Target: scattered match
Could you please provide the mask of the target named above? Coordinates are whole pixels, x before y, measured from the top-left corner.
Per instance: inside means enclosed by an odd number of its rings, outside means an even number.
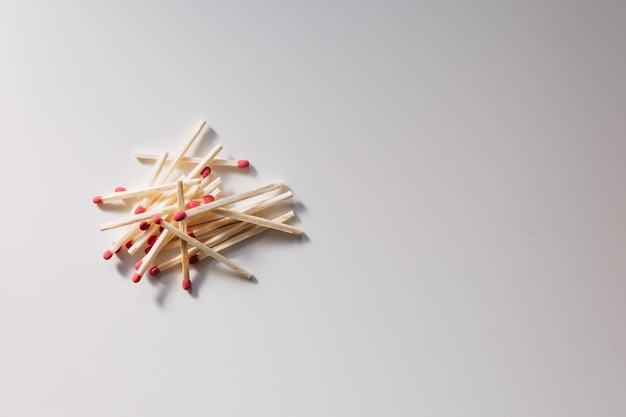
[[[219,174],[222,169],[238,168],[242,173],[249,172],[250,162],[246,159],[219,158],[224,146],[217,144],[205,155],[194,155],[191,150],[202,140],[209,128],[207,121],[200,121],[190,133],[180,150],[173,154],[168,153],[137,152],[133,155],[140,163],[153,165],[151,174],[143,187],[133,189],[130,182],[112,188],[114,192],[99,194],[92,198],[92,202],[101,208],[109,204],[128,204],[129,213],[100,225],[100,231],[117,230],[118,234],[112,244],[102,253],[102,258],[109,260],[124,252],[129,256],[117,257],[121,262],[132,256],[135,272],[131,278],[132,282],[139,283],[144,275],[156,276],[178,265],[180,269],[182,289],[188,292],[192,290],[193,274],[199,270],[193,267],[202,261],[211,259],[228,267],[248,279],[253,278],[253,273],[221,253],[234,245],[240,245],[261,233],[270,230],[274,232],[297,236],[302,234],[302,230],[288,223],[295,218],[295,213],[287,207],[293,198],[292,191],[284,191],[285,185],[280,182],[273,182],[254,189],[223,195],[220,189],[223,181]]]

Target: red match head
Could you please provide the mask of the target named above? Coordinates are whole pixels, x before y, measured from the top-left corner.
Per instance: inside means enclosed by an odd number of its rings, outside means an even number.
[[[136,273],[135,273],[132,278],[132,281],[135,283],[139,282],[141,280],[142,276],[140,274]]]
[[[134,241],[132,239],[128,240],[125,244],[125,246],[128,250],[133,245]]]
[[[187,230],[187,235],[193,238],[195,238],[195,234],[193,230],[189,230],[188,232]]]
[[[144,231],[148,229],[150,226],[149,222],[145,221],[143,221],[139,224],[139,228]]]
[[[148,238],[147,243],[150,246],[154,245],[154,244],[158,238],[158,236],[156,235],[152,235]]]
[[[247,160],[238,160],[237,162],[237,166],[240,168],[245,168],[249,167],[249,161]]]
[[[141,205],[140,205],[138,206],[137,206],[134,212],[136,214],[140,214],[145,212],[146,210],[146,208]]]
[[[122,186],[117,186],[119,187],[116,187],[114,191],[117,192],[121,192],[126,191],[126,188]]]
[[[159,272],[160,274],[160,270],[158,266],[154,266],[150,269],[149,274],[153,276],[158,274]]]
[[[216,199],[211,195],[205,195],[207,196],[203,196],[202,198],[205,204],[206,203],[210,203],[214,201]]]
[[[106,260],[108,260],[113,256],[113,252],[110,250],[106,250],[103,254],[103,258]]]
[[[192,285],[191,280],[183,280],[182,283],[182,288],[187,291],[191,290]]]
[[[158,225],[161,224],[162,220],[162,218],[160,216],[156,215],[154,216],[153,217],[153,222]]]
[[[201,203],[195,200],[190,200],[188,204],[188,208],[193,208],[197,207],[201,205]]]
[[[211,168],[209,166],[205,166],[207,167],[204,167],[200,174],[202,178],[204,178],[208,177],[211,173]]]
[[[195,264],[199,262],[199,258],[197,254],[190,256],[188,260],[189,264]]]
[[[176,212],[173,217],[177,221],[181,221],[185,219],[186,217],[186,213],[183,211],[178,211],[180,212]]]
[[[152,248],[152,246],[148,246],[144,249],[144,253],[147,254],[149,253]]]
[[[142,263],[142,260],[138,260],[135,264],[134,266],[135,270],[137,270],[141,267]]]
[[[94,197],[93,197],[92,201],[94,202],[92,203],[98,204],[102,204],[103,202],[102,197],[100,196],[96,196]]]

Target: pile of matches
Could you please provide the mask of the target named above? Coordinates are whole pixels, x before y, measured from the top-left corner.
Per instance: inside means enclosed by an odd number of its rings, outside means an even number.
[[[295,217],[294,211],[290,210],[278,216],[264,217],[276,204],[292,199],[292,191],[285,191],[283,183],[271,183],[259,188],[227,196],[220,196],[221,177],[215,175],[214,169],[224,167],[249,168],[248,160],[229,160],[216,158],[223,147],[217,144],[205,157],[188,156],[188,152],[207,127],[206,121],[201,121],[193,131],[182,149],[175,157],[166,152],[160,155],[154,154],[136,153],[135,157],[140,161],[154,163],[154,168],[146,189],[128,190],[118,186],[113,194],[93,197],[93,202],[98,205],[121,202],[133,205],[128,216],[100,225],[101,231],[119,228],[125,228],[109,249],[102,255],[107,261],[122,249],[133,255],[140,251],[144,255],[136,263],[132,282],[139,282],[146,272],[153,275],[178,265],[182,270],[182,289],[189,291],[192,285],[188,266],[206,258],[212,258],[224,264],[250,280],[253,274],[220,253],[228,248],[268,229],[272,229],[297,235],[301,234],[300,229],[285,223]]]

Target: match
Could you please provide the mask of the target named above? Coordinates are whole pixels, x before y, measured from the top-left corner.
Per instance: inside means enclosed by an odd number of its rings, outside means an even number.
[[[192,283],[189,265],[210,257],[227,266],[248,279],[253,277],[252,273],[219,252],[269,229],[301,236],[302,230],[285,222],[296,217],[292,210],[276,217],[268,215],[269,210],[277,212],[277,204],[293,197],[292,191],[283,191],[283,182],[274,182],[258,188],[223,196],[220,187],[223,181],[212,168],[219,167],[249,168],[250,164],[247,159],[221,159],[217,157],[224,148],[219,143],[203,156],[190,155],[191,148],[201,137],[208,125],[205,121],[200,121],[192,130],[179,152],[172,156],[169,152],[155,153],[134,153],[136,160],[154,164],[146,187],[135,190],[120,186],[114,188],[114,193],[92,197],[92,202],[98,205],[121,201],[133,205],[128,215],[100,224],[100,231],[122,228],[120,234],[102,255],[104,259],[111,259],[114,254],[124,250],[131,256],[142,255],[134,261],[135,272],[131,280],[137,284],[147,272],[153,275],[181,263],[182,289],[191,291]],[[177,180],[170,179],[176,173],[183,173]],[[124,262],[129,258],[119,256],[118,261]]]
[[[214,159],[211,164],[215,166],[226,167],[248,168],[250,165],[249,161],[245,159],[234,160],[224,159]],[[149,153],[143,153],[137,152],[135,154],[135,158],[140,161],[145,162],[152,162],[156,161],[159,157],[158,155]],[[199,157],[185,156],[178,162],[184,164],[199,164],[203,159]]]
[[[202,252],[222,263],[239,273],[245,277],[251,279],[253,275],[238,265],[233,261],[220,254],[197,240],[180,231],[169,223],[164,221],[160,216],[155,216],[153,219],[154,223],[162,226],[171,233],[195,247]]]

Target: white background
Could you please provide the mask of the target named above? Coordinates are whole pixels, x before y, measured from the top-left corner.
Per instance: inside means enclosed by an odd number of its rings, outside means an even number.
[[[562,416],[623,416],[626,409],[626,163],[626,3],[622,1],[265,1],[107,1],[0,2],[0,119],[3,238],[0,244],[0,416]],[[191,296],[180,289],[178,273],[132,284],[132,262],[100,258],[116,231],[100,232],[98,226],[118,215],[92,205],[92,195],[109,193],[116,185],[143,186],[151,169],[132,158],[135,151],[177,152],[196,122],[205,118],[219,136],[205,145],[223,144],[223,157],[250,158],[253,170],[228,176],[233,191],[281,179],[294,191],[298,226],[307,231],[304,240],[272,232],[227,254],[255,273],[259,283],[246,282],[212,261],[191,273],[197,283]]]

